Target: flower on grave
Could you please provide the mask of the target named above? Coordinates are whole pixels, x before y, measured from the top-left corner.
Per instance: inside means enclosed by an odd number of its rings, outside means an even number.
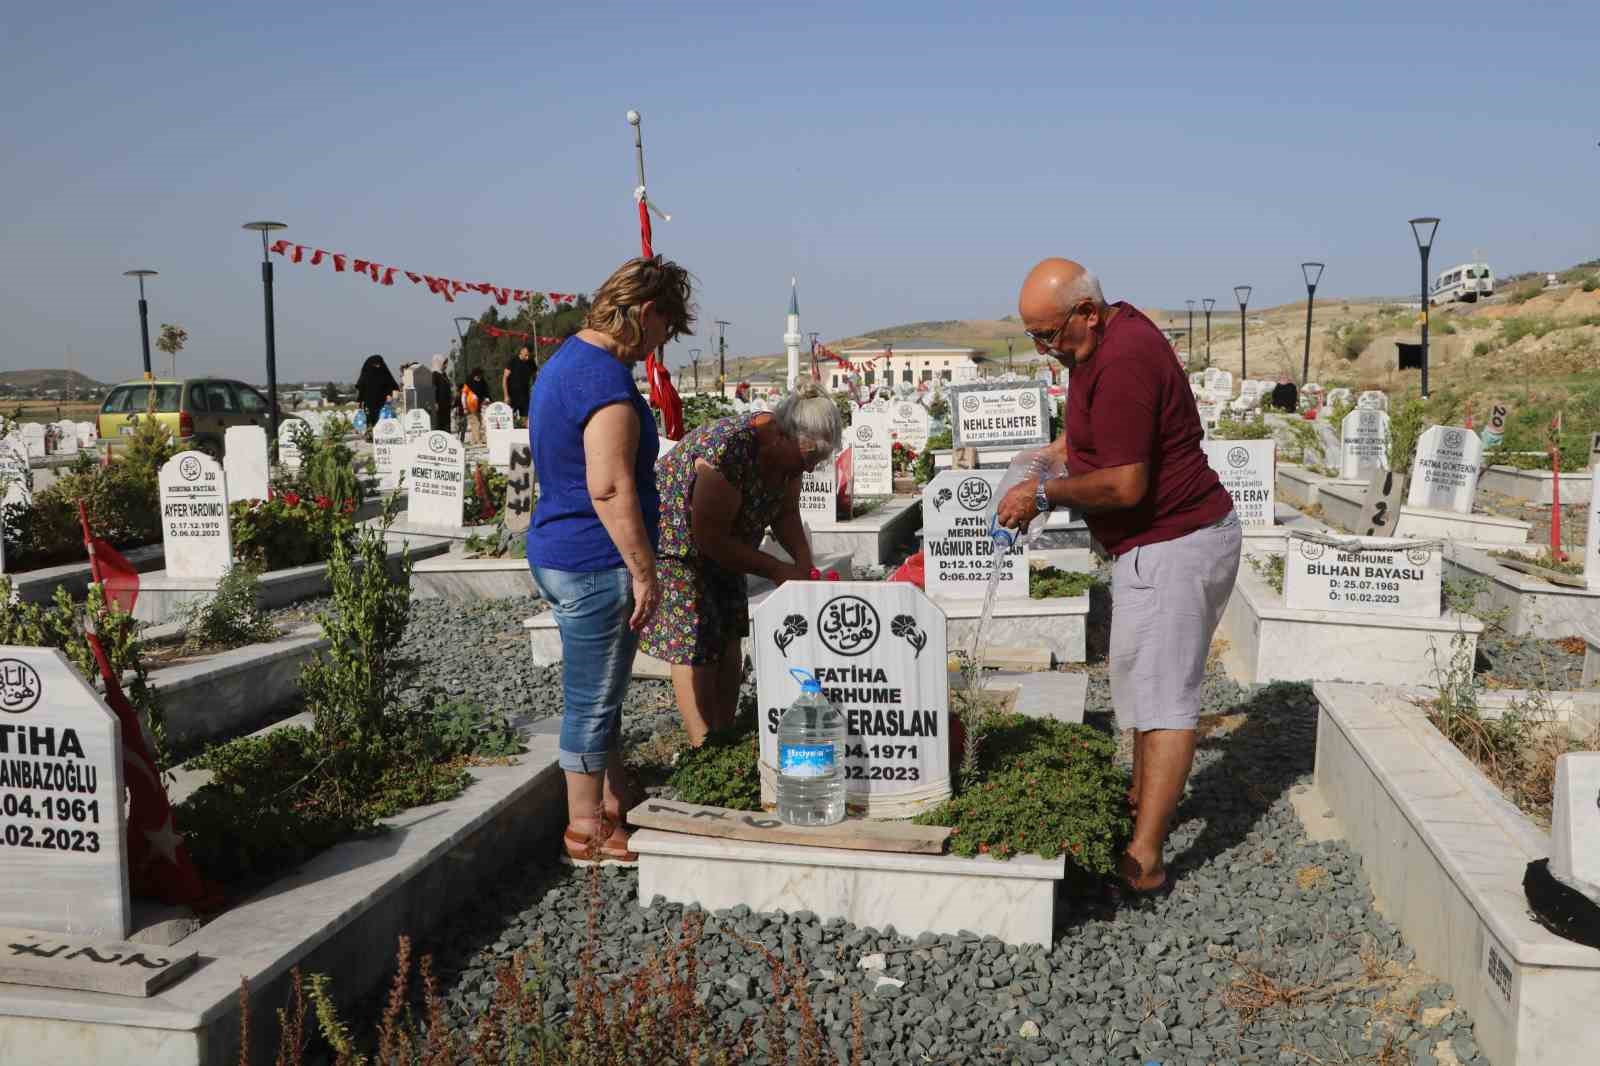
[[[332,506],[332,499],[323,495],[317,495],[314,501],[317,508],[321,510],[329,510]]]
[[[291,492],[286,492],[281,497],[286,506],[293,507],[298,506],[301,498],[298,494]]]

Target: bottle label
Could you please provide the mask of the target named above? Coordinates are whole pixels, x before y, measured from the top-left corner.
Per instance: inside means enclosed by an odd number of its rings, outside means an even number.
[[[835,746],[831,743],[818,744],[791,744],[779,745],[779,773],[793,777],[819,777],[832,775],[835,765]]]

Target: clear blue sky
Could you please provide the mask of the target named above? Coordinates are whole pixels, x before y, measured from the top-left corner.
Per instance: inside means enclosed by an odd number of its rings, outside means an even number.
[[[1301,297],[1300,260],[1327,260],[1323,295],[1411,292],[1419,272],[1407,217],[1442,215],[1434,266],[1483,252],[1497,271],[1560,267],[1600,254],[1600,4],[1125,4],[1108,14],[1063,4],[828,3],[98,4],[67,1],[18,8],[0,45],[4,256],[0,258],[0,368],[74,366],[104,381],[138,373],[133,266],[160,270],[150,287],[152,323],[180,322],[191,336],[183,368],[263,379],[259,249],[239,224],[262,216],[290,223],[287,238],[429,273],[558,291],[590,290],[637,247],[628,107],[642,109],[651,193],[675,218],[656,230],[657,246],[697,274],[702,322],[730,318],[730,355],[779,351],[790,275],[799,275],[803,328],[834,338],[893,323],[1009,314],[1022,273],[1043,255],[1070,254],[1099,271],[1109,296],[1167,308],[1253,283],[1258,307]],[[481,297],[450,305],[403,281],[393,288],[286,262],[276,269],[280,377],[352,379],[364,354],[383,351],[392,363],[446,349],[453,315],[481,312]]]

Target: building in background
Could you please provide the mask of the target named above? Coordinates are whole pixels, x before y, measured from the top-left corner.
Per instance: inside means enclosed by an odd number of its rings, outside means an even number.
[[[880,347],[858,347],[841,350],[838,354],[857,368],[863,383],[869,387],[884,384],[917,386],[938,380],[948,384],[976,380],[989,360],[978,349],[918,339],[910,339]],[[844,387],[849,373],[844,367],[829,363],[820,368],[828,389],[835,390]]]

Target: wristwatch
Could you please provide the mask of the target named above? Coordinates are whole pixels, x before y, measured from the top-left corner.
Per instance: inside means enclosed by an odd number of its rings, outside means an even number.
[[[1034,498],[1036,508],[1039,513],[1046,513],[1052,511],[1053,507],[1048,497],[1045,487],[1045,479],[1041,476],[1035,491]]]

